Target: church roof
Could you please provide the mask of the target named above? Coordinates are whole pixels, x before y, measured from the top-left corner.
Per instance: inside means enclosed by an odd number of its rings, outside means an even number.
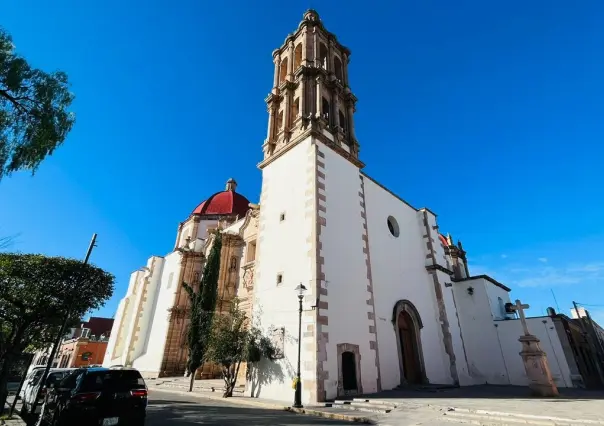
[[[235,180],[229,179],[226,186],[226,190],[214,194],[197,206],[192,213],[194,215],[237,215],[241,217],[245,216],[250,207],[249,208],[250,201],[244,196],[236,192],[235,191],[237,184]]]
[[[439,238],[443,246],[447,247],[449,245],[445,236],[441,234],[439,234]]]

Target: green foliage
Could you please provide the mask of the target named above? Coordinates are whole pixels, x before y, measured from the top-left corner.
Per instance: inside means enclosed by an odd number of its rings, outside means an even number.
[[[202,364],[207,349],[216,302],[217,297],[218,281],[220,269],[220,262],[222,243],[222,233],[216,232],[212,246],[203,272],[199,289],[196,293],[192,287],[185,283],[182,284],[188,294],[191,306],[190,317],[190,323],[187,332],[187,345],[189,349],[189,357],[187,365],[187,370],[191,374],[190,391],[192,390],[195,372]]]
[[[68,90],[69,85],[67,75],[62,72],[48,73],[31,67],[26,60],[15,53],[11,37],[0,27],[0,178],[18,170],[30,170],[34,172],[44,158],[52,154],[55,148],[62,144],[75,122],[75,115],[67,110],[75,97]]]
[[[264,357],[271,358],[275,351],[270,341],[258,328],[249,326],[249,320],[246,315],[240,308],[239,300],[235,299],[231,304],[229,313],[215,316],[212,328],[210,344],[206,355],[206,359],[215,363],[221,365],[225,384],[225,390],[224,397],[231,397],[235,386],[241,363],[246,362],[251,363],[258,362]]]
[[[67,313],[71,313],[73,320],[83,317],[88,311],[101,307],[113,294],[114,277],[100,268],[76,260],[59,257],[47,257],[43,255],[0,253],[0,331],[0,360],[4,361],[0,374],[0,407],[4,402],[3,387],[7,368],[16,357],[25,350],[43,347],[54,340]]]

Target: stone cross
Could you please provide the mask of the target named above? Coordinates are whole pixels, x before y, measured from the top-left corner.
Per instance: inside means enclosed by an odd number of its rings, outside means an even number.
[[[524,310],[530,308],[530,305],[526,304],[522,304],[520,300],[517,299],[513,308],[519,314],[525,335],[530,335],[530,333],[527,326],[526,319],[524,312]]]

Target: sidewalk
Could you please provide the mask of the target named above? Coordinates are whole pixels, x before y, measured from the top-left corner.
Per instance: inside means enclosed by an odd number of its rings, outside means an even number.
[[[294,408],[290,405],[281,401],[277,401],[268,399],[247,397],[242,395],[230,397],[226,399],[222,397],[222,388],[215,388],[217,391],[200,391],[195,387],[193,392],[168,386],[155,385],[151,382],[147,383],[149,391],[155,391],[172,393],[184,396],[220,400],[235,404],[248,406],[263,409],[268,409],[295,412],[301,414],[322,417],[337,420],[368,424],[377,424],[381,416],[368,413],[343,413],[341,409],[316,406],[310,406],[299,409]]]
[[[4,416],[8,416],[8,413],[10,409],[10,405],[6,405],[0,416],[0,425],[13,426],[26,426],[26,424],[19,416],[16,412],[18,410],[14,410],[16,411],[10,419],[4,419]]]
[[[12,419],[0,420],[0,425],[13,426],[26,426],[26,424],[21,418],[16,415],[13,415]]]
[[[383,392],[365,397],[375,400],[381,400],[397,404],[399,408],[418,406],[431,407],[442,412],[446,418],[448,412],[465,413],[478,416],[509,417],[524,418],[526,423],[549,422],[556,424],[583,424],[604,425],[604,392],[575,389],[560,389],[561,396],[554,398],[537,398],[529,396],[527,388],[499,386],[475,386],[442,390],[435,392],[416,390],[396,390]],[[393,421],[396,417],[398,409],[392,412]]]
[[[492,424],[511,424],[506,421],[488,422],[497,419],[507,419],[512,423],[559,425],[604,425],[604,392],[575,389],[560,389],[560,396],[556,398],[539,398],[531,397],[527,388],[508,386],[487,386],[456,388],[432,388],[395,390],[359,397],[375,404],[386,403],[397,407],[388,414],[379,414],[345,409],[342,405],[328,408],[322,406],[306,407],[298,412],[340,420],[373,424],[405,424],[414,417],[420,417],[425,421],[439,418],[443,421],[465,420],[470,423],[474,421]],[[149,389],[211,399],[222,399],[222,380],[211,381],[207,380],[197,382],[192,393],[187,392],[188,388],[181,379],[159,379],[154,383],[148,381]],[[227,399],[232,403],[270,409],[297,411],[284,402],[244,396],[240,387],[234,397]]]

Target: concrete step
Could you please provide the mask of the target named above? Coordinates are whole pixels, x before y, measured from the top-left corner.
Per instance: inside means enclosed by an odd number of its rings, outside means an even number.
[[[448,421],[489,426],[517,425],[519,424],[545,426],[567,426],[590,425],[604,425],[604,420],[575,419],[512,413],[501,412],[482,410],[476,410],[461,408],[450,408],[443,413],[443,418]]]
[[[386,414],[392,411],[395,407],[389,406],[382,404],[373,404],[366,402],[353,401],[345,400],[337,400],[331,403],[325,403],[325,407],[337,409],[368,412],[373,413]]]
[[[400,385],[395,388],[395,390],[405,390],[410,391],[408,390],[423,392],[443,392],[459,388],[457,387],[459,386],[443,384],[445,385],[431,384],[429,385],[408,385],[402,386]]]
[[[176,389],[189,390],[189,383],[169,382],[157,382],[153,384],[153,385],[159,388],[167,388]],[[221,392],[225,389],[223,386],[210,386],[203,384],[198,385],[194,383],[193,389],[194,391],[211,392]],[[241,386],[236,386],[233,390],[233,394],[243,394],[245,389]]]
[[[383,406],[389,406],[396,409],[397,405],[395,402],[389,400],[368,398],[353,398],[352,402],[367,403]]]
[[[478,425],[483,426],[509,426],[522,425],[557,426],[562,425],[567,426],[571,426],[573,423],[558,423],[550,421],[537,421],[539,420],[530,421],[520,418],[483,415],[467,413],[448,412],[443,414],[443,419],[449,422]]]

